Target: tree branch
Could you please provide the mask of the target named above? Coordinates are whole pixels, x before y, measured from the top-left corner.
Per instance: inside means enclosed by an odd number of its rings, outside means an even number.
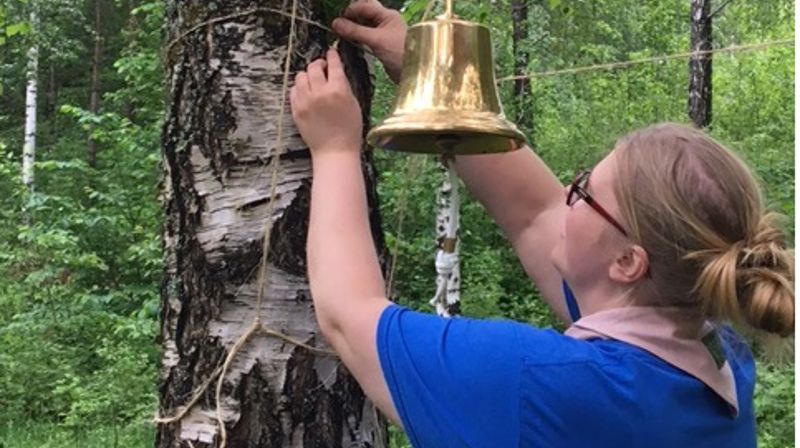
[[[707,20],[711,20],[714,17],[726,7],[732,0],[726,0],[726,1],[711,13],[707,18]]]

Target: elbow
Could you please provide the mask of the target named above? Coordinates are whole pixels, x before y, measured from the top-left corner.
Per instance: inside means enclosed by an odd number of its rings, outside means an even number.
[[[341,321],[326,315],[317,311],[316,313],[318,326],[320,333],[332,348],[341,356],[346,346],[346,334],[345,329]]]
[[[323,336],[330,341],[333,341],[336,337],[342,333],[342,322],[330,308],[331,307],[324,305],[330,302],[319,301],[315,295],[314,300],[314,311],[319,329]]]
[[[341,325],[334,320],[326,317],[322,317],[318,312],[317,314],[317,321],[320,332],[326,339],[330,342],[334,341],[341,333]]]

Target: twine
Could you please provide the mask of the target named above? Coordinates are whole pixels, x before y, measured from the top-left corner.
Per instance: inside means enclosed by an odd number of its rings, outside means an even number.
[[[271,12],[292,19],[292,27],[296,19],[329,32],[333,33],[332,29],[320,23],[301,16],[297,16],[278,9],[267,7],[257,7],[235,13],[228,15],[213,18],[199,23],[191,27],[186,31],[167,44],[167,53],[171,50],[173,46],[191,34],[205,26],[227,21],[259,12]]]
[[[524,75],[509,76],[498,79],[498,83],[509,81],[524,79],[529,79],[567,74],[574,74],[602,70],[609,70],[642,64],[659,62],[676,59],[684,59],[690,57],[702,56],[717,53],[730,53],[756,51],[777,46],[788,45],[794,45],[794,39],[784,39],[782,40],[772,41],[736,46],[707,50],[694,51],[633,60],[576,67],[555,70],[536,72]]]

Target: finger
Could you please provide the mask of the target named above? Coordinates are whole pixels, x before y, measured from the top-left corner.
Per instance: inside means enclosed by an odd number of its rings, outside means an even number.
[[[390,10],[386,8],[377,1],[369,0],[365,0],[363,1],[357,1],[349,5],[343,13],[344,16],[356,22],[369,25],[378,25],[386,19]]]
[[[325,59],[321,58],[312,62],[307,68],[309,85],[312,91],[320,89],[324,86],[327,81],[327,77],[325,73],[325,69],[327,65]]]
[[[346,18],[338,18],[333,21],[332,25],[333,29],[338,35],[346,40],[353,41],[360,43],[364,43],[368,45],[372,44],[377,37],[377,33],[376,29],[366,26],[360,25]]]
[[[301,93],[305,91],[309,91],[310,87],[307,74],[305,71],[299,71],[295,76],[295,81],[294,85],[299,89]]]
[[[347,82],[347,80],[342,63],[340,57],[338,53],[335,49],[328,49],[327,55],[328,79],[332,82]]]

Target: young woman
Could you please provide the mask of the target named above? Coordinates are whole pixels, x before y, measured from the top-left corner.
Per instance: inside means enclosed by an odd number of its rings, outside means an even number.
[[[565,190],[542,161],[528,147],[507,154],[457,157],[456,168],[466,185],[501,226],[529,274],[555,313],[572,326],[563,334],[512,322],[447,319],[403,309],[388,301],[370,233],[359,152],[362,142],[361,114],[335,51],[298,74],[291,92],[292,113],[300,133],[311,150],[314,174],[308,247],[309,276],[317,317],[323,332],[369,396],[391,419],[404,427],[414,447],[756,447],[753,405],[754,361],[745,343],[723,322],[738,321],[784,337],[794,332],[793,254],[787,250],[774,214],[765,212],[758,185],[745,165],[732,153],[698,130],[674,124],[661,124],[629,134],[592,170],[580,173]],[[400,70],[406,25],[398,14],[373,0],[359,0],[332,26],[343,38],[369,45],[396,81]]]

